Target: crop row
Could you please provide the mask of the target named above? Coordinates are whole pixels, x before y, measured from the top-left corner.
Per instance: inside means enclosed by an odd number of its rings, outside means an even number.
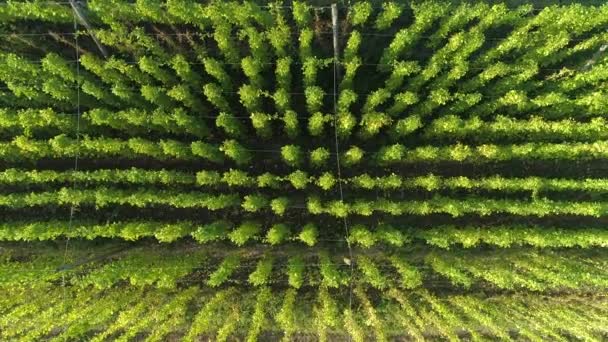
[[[267,172],[259,175],[254,175],[242,170],[234,169],[222,172],[205,170],[194,173],[168,170],[149,170],[132,168],[123,170],[119,169],[105,169],[90,171],[66,171],[7,169],[0,172],[0,184],[9,185],[35,185],[66,184],[73,182],[80,184],[119,184],[150,185],[155,184],[172,186],[187,185],[213,188],[223,186],[240,188],[303,189],[313,187],[328,191],[335,188],[340,182],[356,189],[378,190],[395,190],[404,189],[411,190],[422,189],[428,191],[445,190],[477,190],[500,191],[508,193],[514,192],[529,191],[535,194],[546,191],[584,191],[594,193],[604,193],[608,191],[608,179],[572,179],[533,177],[514,178],[498,176],[475,178],[462,176],[456,177],[444,177],[431,174],[414,177],[404,177],[393,173],[389,175],[374,177],[366,174],[338,179],[332,172],[325,172],[318,176],[313,176],[301,170],[297,170],[284,176]]]
[[[69,206],[92,205],[98,208],[116,205],[125,205],[141,208],[160,206],[168,206],[176,208],[204,208],[212,211],[233,208],[241,208],[246,212],[258,212],[270,210],[281,217],[289,209],[305,210],[312,215],[327,214],[334,217],[361,216],[369,216],[375,213],[395,216],[406,215],[424,216],[434,214],[446,214],[456,217],[468,214],[474,214],[485,216],[499,213],[522,216],[576,215],[581,216],[602,217],[608,213],[608,204],[604,202],[558,201],[543,198],[528,200],[494,199],[472,196],[461,198],[452,198],[437,195],[430,199],[397,201],[387,199],[344,201],[337,200],[325,201],[315,195],[306,198],[284,197],[271,198],[259,193],[250,194],[242,197],[237,194],[222,194],[193,191],[187,192],[172,190],[163,190],[141,189],[129,190],[101,187],[100,188],[83,190],[65,188],[55,191],[0,194],[0,206],[15,209],[42,206]]]
[[[162,288],[173,288],[182,283],[200,283],[213,288],[233,283],[250,286],[285,285],[295,288],[318,286],[333,288],[348,287],[351,283],[362,284],[381,290],[397,287],[408,289],[420,287],[424,281],[437,281],[440,274],[452,285],[467,288],[474,286],[486,286],[509,290],[524,290],[541,292],[565,290],[570,291],[588,291],[608,289],[608,277],[605,272],[606,262],[595,249],[557,253],[548,249],[539,250],[519,248],[509,249],[452,251],[431,249],[418,254],[411,254],[358,250],[349,258],[344,259],[330,255],[326,249],[295,249],[290,253],[270,252],[253,254],[251,249],[231,249],[228,253],[219,246],[208,245],[203,248],[180,252],[166,248],[133,248],[116,259],[98,263],[89,262],[84,265],[64,263],[66,259],[58,252],[25,260],[3,262],[0,287],[40,285],[61,279],[71,286],[84,288],[91,286],[104,290],[124,281],[136,287],[156,286]],[[352,274],[351,267],[357,272]]]
[[[363,287],[356,287],[353,292],[353,304],[363,309],[354,311],[344,299],[347,295],[322,288],[312,293],[289,289],[284,291],[265,288],[253,291],[240,291],[233,287],[210,292],[191,286],[176,291],[148,290],[120,286],[109,292],[63,290],[69,296],[61,302],[61,288],[10,289],[1,308],[3,313],[0,325],[2,339],[40,339],[51,336],[64,340],[77,339],[85,336],[94,341],[104,341],[110,336],[122,339],[144,336],[151,341],[160,341],[172,336],[178,336],[185,341],[194,341],[203,336],[211,336],[220,342],[231,338],[256,340],[263,332],[278,331],[287,339],[295,335],[313,337],[325,342],[330,337],[341,336],[360,342],[371,339],[383,341],[399,338],[409,338],[419,340],[440,338],[458,340],[462,330],[472,337],[510,339],[514,334],[533,341],[548,339],[565,340],[572,338],[593,340],[601,338],[606,321],[605,297],[588,298],[572,296],[540,298],[528,295],[507,295],[488,297],[465,295],[440,296],[424,291],[404,292],[393,289],[380,295],[382,300],[377,302],[371,300],[375,294]],[[57,303],[50,309],[48,303]]]
[[[535,291],[545,291],[550,288],[557,289],[570,289],[583,287],[602,288],[608,284],[608,277],[605,271],[605,262],[580,262],[567,253],[548,252],[544,253],[529,252],[513,253],[509,250],[502,250],[484,255],[467,252],[444,252],[436,254],[432,252],[426,256],[426,262],[437,272],[450,279],[452,283],[468,287],[481,280],[503,289],[513,290],[524,289]]]
[[[517,119],[499,115],[491,121],[484,121],[477,117],[464,119],[453,115],[446,115],[435,120],[425,127],[423,133],[426,138],[450,141],[465,139],[479,143],[513,141],[529,142],[534,141],[561,142],[566,140],[591,142],[608,138],[607,124],[604,118],[595,118],[588,122],[577,122],[570,119],[558,121],[548,121],[538,117],[527,119]],[[95,133],[95,127],[107,127],[125,132],[141,134],[153,130],[163,133],[188,134],[201,139],[209,135],[209,128],[205,120],[180,108],[170,111],[159,109],[152,111],[136,108],[126,110],[116,111],[93,109],[82,114],[79,128],[82,133]],[[29,135],[33,132],[48,130],[66,133],[74,132],[77,126],[77,118],[75,114],[58,113],[48,109],[0,110],[0,127],[14,134],[24,134]],[[252,126],[265,136],[274,130],[268,126],[272,121],[281,121],[286,133],[293,137],[297,135],[299,130],[298,115],[294,112],[288,112],[281,116],[255,113],[250,116]],[[422,125],[419,116],[412,116],[395,121],[381,116],[372,117],[364,116],[361,121],[362,129],[371,134],[370,127],[379,126],[371,120],[382,120],[392,133],[398,136],[408,134]],[[243,138],[247,136],[247,128],[243,120],[225,113],[220,113],[207,118],[215,118],[215,125],[231,137]],[[328,115],[308,118],[309,133],[313,134],[328,121]],[[339,125],[341,135],[347,135],[349,131],[344,131]],[[314,120],[320,120],[318,125]]]
[[[185,237],[190,237],[199,243],[207,243],[217,241],[228,241],[239,246],[253,242],[261,242],[276,245],[295,241],[310,246],[326,241],[328,236],[335,242],[336,238],[327,234],[326,228],[310,223],[295,227],[289,223],[261,224],[253,219],[237,224],[223,219],[204,224],[200,224],[190,221],[164,222],[141,220],[102,223],[82,220],[54,220],[52,221],[8,221],[0,224],[0,241],[35,241],[54,240],[63,237],[78,238],[90,240],[98,238],[118,238],[129,241],[152,237],[163,243],[172,242]],[[391,246],[400,248],[412,241],[422,241],[429,245],[447,249],[457,245],[469,248],[485,244],[503,248],[526,245],[543,248],[555,248],[574,247],[587,248],[608,246],[608,232],[601,228],[575,228],[544,227],[531,225],[506,225],[477,227],[469,226],[438,226],[420,229],[409,227],[398,227],[388,224],[381,224],[372,228],[361,224],[355,224],[350,227],[348,239],[353,245],[369,248],[376,246]]]
[[[102,43],[137,59],[137,67],[115,58],[109,62],[107,70],[91,55],[82,59],[85,67],[80,81],[57,55],[45,58],[43,75],[32,65],[20,65],[15,59],[6,65],[5,81],[16,95],[47,104],[57,101],[73,101],[74,93],[62,81],[77,85],[82,82],[83,94],[110,105],[125,104],[142,105],[142,97],[151,104],[170,107],[180,104],[197,111],[205,107],[195,96],[205,82],[204,92],[209,102],[218,109],[230,112],[227,99],[218,90],[236,92],[228,70],[241,68],[247,82],[238,89],[240,103],[251,112],[258,112],[261,94],[272,98],[281,114],[290,108],[290,52],[297,50],[301,64],[307,111],[314,117],[323,103],[322,90],[315,82],[319,71],[330,63],[311,47],[315,34],[313,27],[319,23],[310,6],[299,2],[290,9],[261,7],[251,4],[240,8],[234,4],[190,4],[197,9],[188,14],[178,10],[173,3],[165,6],[114,2],[110,5],[98,3],[90,6],[92,17],[112,27],[95,30]],[[464,7],[457,8],[464,16],[461,22],[453,22],[446,6],[427,2],[411,6],[414,18],[410,26],[400,27],[380,52],[378,69],[387,74],[386,84],[369,93],[363,103],[363,121],[374,123],[362,127],[361,135],[372,135],[390,119],[377,109],[393,101],[388,114],[392,115],[417,102],[411,96],[423,98],[412,110],[423,115],[434,113],[437,108],[447,105],[451,112],[462,112],[476,106],[471,112],[483,115],[499,111],[532,110],[601,115],[603,92],[584,89],[606,79],[606,67],[594,65],[580,73],[571,72],[533,82],[543,68],[583,52],[590,53],[601,45],[603,35],[596,33],[602,24],[603,10],[598,8],[570,6],[548,7],[540,13],[533,13],[530,6],[514,10],[502,5],[481,5],[474,10]],[[404,6],[393,3],[377,11],[364,5],[348,8],[346,17],[358,29],[350,34],[344,52],[345,77],[342,81],[340,98],[352,91],[355,74],[363,64],[358,54],[365,42],[366,33],[358,30],[384,31],[403,23],[396,19],[405,11]],[[140,26],[129,31],[113,29],[126,23],[143,24],[142,20],[166,23],[195,24],[203,32],[209,32],[220,55],[191,62],[187,57],[169,50]],[[56,9],[45,11],[43,5],[24,4],[27,14],[17,14],[20,5],[12,4],[2,8],[13,21],[17,15],[51,18]],[[266,92],[263,74],[274,59],[278,58],[276,72],[280,86]],[[425,63],[412,62],[412,51],[421,44],[431,47],[436,51]],[[485,31],[507,26],[508,35],[495,44],[486,44]],[[563,36],[554,34],[556,17],[573,24]],[[132,82],[148,86],[140,95],[130,90]],[[400,91],[402,87],[419,91],[425,86],[430,89],[426,95]],[[93,81],[93,74],[112,86],[112,92]],[[189,48],[202,55],[201,42],[191,40]],[[160,35],[174,49],[180,45],[161,31]],[[207,77],[201,78],[195,64],[203,64]],[[522,84],[538,95],[532,98],[527,91],[517,90]],[[341,110],[348,126],[353,117]],[[573,25],[584,18],[587,22],[584,27]],[[530,33],[530,19],[539,30]],[[458,86],[456,82],[469,75],[469,80]],[[514,55],[518,62],[504,63]],[[575,99],[567,92],[578,91]],[[290,15],[296,26],[288,25]],[[166,91],[154,83],[168,86]],[[370,18],[378,12],[373,25]],[[249,49],[241,49],[241,43],[248,45]],[[475,24],[466,29],[467,25],[478,19]],[[292,39],[295,32],[299,39]],[[141,11],[141,17],[133,17]]]
[[[254,162],[254,154],[269,152],[247,148],[234,139],[226,140],[220,145],[197,141],[186,143],[174,140],[162,140],[158,142],[140,138],[133,138],[126,140],[107,138],[95,138],[85,137],[79,140],[62,134],[48,140],[36,140],[21,136],[17,137],[11,142],[0,143],[0,157],[7,161],[16,162],[26,160],[37,160],[45,158],[72,158],[78,155],[84,158],[115,158],[135,159],[145,157],[161,160],[191,160],[202,159],[221,164],[226,158],[239,165],[246,165]],[[340,156],[351,165],[361,163],[367,154],[372,158],[365,158],[374,164],[385,165],[418,162],[444,162],[448,161],[459,162],[482,163],[511,160],[580,160],[603,159],[608,157],[608,141],[598,141],[591,143],[532,143],[505,145],[486,144],[475,146],[460,144],[445,146],[423,146],[410,149],[400,143],[382,147],[377,151],[364,151],[353,145]],[[303,164],[307,153],[296,145],[285,145],[280,150],[270,151],[279,154],[288,165],[295,166]],[[321,147],[309,152],[312,165],[322,165],[329,160],[330,152],[325,148]]]

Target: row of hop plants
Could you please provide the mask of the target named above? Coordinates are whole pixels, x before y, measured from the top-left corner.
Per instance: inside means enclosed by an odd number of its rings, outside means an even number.
[[[53,334],[63,339],[76,339],[87,336],[96,341],[102,341],[111,336],[127,339],[137,336],[144,336],[153,341],[163,340],[171,336],[178,336],[186,341],[195,341],[203,336],[210,336],[222,341],[232,338],[256,340],[265,332],[279,333],[286,339],[301,335],[327,340],[333,336],[342,336],[358,341],[373,339],[380,341],[406,337],[421,340],[431,338],[451,338],[457,340],[462,329],[472,336],[481,338],[490,337],[509,339],[514,334],[531,340],[579,338],[592,340],[600,338],[606,321],[602,297],[567,296],[563,298],[504,295],[481,297],[468,294],[452,295],[438,295],[423,290],[405,292],[394,288],[379,294],[361,285],[353,289],[352,302],[361,309],[352,308],[345,299],[348,294],[321,287],[308,291],[289,289],[284,290],[265,287],[247,291],[231,286],[210,292],[187,283],[183,288],[172,291],[121,286],[115,291],[75,291],[70,288],[62,290],[72,295],[56,308],[50,309],[44,304],[61,295],[61,289],[48,287],[19,289],[11,289],[5,301],[6,314],[0,322],[3,339],[41,339]],[[27,300],[28,306],[14,304]],[[372,299],[377,296],[383,300],[377,302]],[[27,297],[26,290],[36,295]],[[557,320],[559,324],[548,324]]]
[[[46,140],[32,139],[26,136],[17,136],[12,141],[0,143],[0,156],[10,162],[18,162],[48,158],[72,158],[78,155],[84,158],[115,158],[132,159],[149,158],[160,160],[206,160],[212,163],[220,164],[227,160],[241,167],[251,164],[257,154],[279,154],[283,161],[291,167],[303,166],[307,156],[312,167],[326,166],[331,159],[332,152],[326,147],[319,147],[308,151],[297,145],[285,145],[279,150],[260,150],[249,147],[234,139],[228,139],[219,144],[196,140],[189,143],[172,139],[152,140],[141,138],[120,139],[83,136],[81,140],[62,134]],[[431,162],[466,162],[476,164],[511,160],[540,161],[559,160],[563,161],[580,160],[600,160],[606,158],[607,142],[603,140],[592,142],[575,142],[553,143],[534,142],[518,144],[495,144],[469,145],[460,143],[444,146],[427,145],[409,148],[402,144],[385,145],[374,151],[366,151],[355,145],[350,146],[342,151],[340,157],[345,167],[364,163],[383,166],[404,163]]]
[[[565,46],[569,39],[597,31],[601,26],[603,9],[580,6],[550,7],[533,16],[529,6],[511,10],[504,5],[454,8],[462,12],[469,12],[462,21],[454,21],[444,5],[430,1],[406,8],[393,2],[379,10],[374,29],[383,30],[390,28],[400,14],[412,11],[414,18],[410,26],[400,28],[391,42],[383,51],[379,68],[390,71],[385,86],[371,92],[364,101],[362,117],[365,122],[359,133],[363,137],[372,136],[391,122],[391,115],[418,101],[416,93],[398,92],[404,85],[404,77],[413,75],[404,88],[420,89],[434,78],[427,96],[412,109],[423,116],[434,112],[437,107],[453,102],[450,111],[467,110],[487,95],[476,90],[494,91],[493,100],[482,102],[471,112],[483,115],[506,106],[520,111],[528,107],[525,91],[508,91],[538,75],[540,63],[555,63],[580,52],[593,51],[601,41],[596,35],[569,49]],[[184,13],[176,14],[173,3],[144,10],[149,4],[116,3],[111,5],[91,4],[93,12],[99,11],[100,18],[112,27],[99,32],[102,41],[137,57],[137,67],[121,61],[110,61],[109,71],[91,56],[82,63],[93,73],[81,81],[58,55],[46,56],[42,67],[49,77],[26,77],[41,75],[35,66],[12,58],[6,66],[18,72],[6,72],[6,80],[16,93],[35,97],[36,90],[46,91],[57,100],[74,99],[73,90],[56,86],[62,80],[83,85],[84,94],[116,105],[118,98],[135,102],[139,95],[128,93],[125,79],[147,86],[142,96],[155,105],[172,107],[179,103],[189,108],[200,109],[189,85],[203,86],[185,56],[170,54],[155,41],[142,32],[128,36],[120,19],[137,22],[132,13],[142,10],[145,18],[172,18],[190,23],[199,22],[199,28],[212,29],[222,59],[241,68],[249,82],[238,90],[240,101],[250,112],[259,113],[261,74],[269,61],[269,51],[273,51],[278,60],[276,74],[281,81],[291,77],[286,67],[290,62],[286,48],[291,42],[291,32],[284,11],[278,8],[263,8],[251,5],[240,8],[234,4],[195,5],[194,16],[206,15],[198,20],[184,19]],[[312,51],[311,8],[299,2],[291,11],[299,33],[298,54],[303,66],[302,72],[308,113],[317,118],[314,122],[321,122],[323,114],[319,113],[323,91],[316,84],[317,72],[329,62],[318,59]],[[349,37],[344,54],[346,66],[356,68],[351,73],[347,70],[340,96],[340,114],[342,131],[349,133],[353,125],[353,118],[348,109],[354,93],[350,83],[361,63],[357,56],[362,34],[355,30]],[[564,113],[572,112],[572,108],[586,108],[577,112],[595,113],[601,106],[601,92],[591,91],[572,101],[567,94],[549,93],[532,101],[537,108],[563,108]],[[203,57],[206,73],[215,80],[204,85],[205,92],[212,105],[228,112],[227,101],[218,90],[235,90],[231,85],[230,78],[217,59]],[[601,64],[581,74],[572,73],[545,81],[547,88],[557,85],[566,91],[581,90],[602,80],[606,72]],[[435,21],[440,26],[426,43],[438,51],[425,65],[402,59],[410,57],[407,48],[418,45]],[[498,44],[489,48],[474,61],[468,60],[472,53],[484,45],[484,31],[500,25],[509,25],[512,29],[511,34]],[[538,32],[554,33],[556,16],[573,24],[585,16],[585,26],[572,26],[565,36],[559,35],[559,44],[553,43]],[[374,11],[367,5],[357,5],[348,10],[348,20],[353,20],[355,27],[364,26]],[[288,82],[284,82],[279,88],[267,93],[276,100],[280,113],[288,111]],[[239,28],[238,40],[244,40],[249,46],[250,54],[241,60],[236,38],[230,35],[232,28]],[[92,74],[115,86],[112,95],[91,80]],[[510,54],[522,55],[522,61],[511,65],[496,62]],[[528,32],[532,21],[540,28],[531,39],[522,40],[522,32]],[[20,81],[43,80],[47,86],[40,85],[28,90],[27,85],[19,86]],[[376,111],[377,107],[385,104],[393,96],[394,104],[386,114]],[[456,81],[478,69],[483,69],[460,87]],[[476,19],[481,21],[467,31],[457,32]],[[441,73],[443,64],[452,66],[445,77]],[[151,82],[178,88],[163,90]],[[153,53],[153,58],[140,53],[147,50]],[[266,130],[261,127],[260,134],[267,135]],[[438,48],[446,38],[448,44]],[[167,69],[161,67],[166,59]],[[457,92],[448,88],[458,87]]]
[[[235,193],[210,193],[198,191],[186,192],[179,190],[139,189],[126,190],[108,187],[100,187],[93,189],[76,189],[64,187],[58,190],[23,193],[0,194],[0,206],[9,209],[18,209],[38,207],[85,206],[93,206],[97,208],[109,208],[119,206],[129,206],[139,208],[167,207],[172,208],[198,208],[213,211],[227,211],[238,208],[246,213],[266,213],[271,212],[278,216],[282,216],[287,212],[292,210],[313,215],[327,215],[340,218],[376,215],[401,216],[405,215],[424,216],[435,214],[445,214],[456,217],[472,214],[482,216],[497,214],[544,217],[554,215],[572,215],[594,217],[604,217],[608,212],[608,204],[604,202],[552,200],[544,198],[533,198],[529,200],[488,198],[471,195],[459,198],[436,195],[429,199],[411,200],[393,200],[385,198],[351,200],[353,201],[326,200],[316,195],[304,197],[287,196],[273,197],[256,192],[242,196]]]
[[[190,237],[200,244],[221,241],[229,241],[238,246],[254,243],[265,243],[271,245],[280,245],[292,242],[302,243],[311,247],[329,240],[335,242],[341,240],[333,236],[327,225],[321,226],[312,222],[301,226],[286,221],[272,224],[262,224],[254,219],[236,223],[225,220],[218,220],[203,224],[185,220],[170,222],[147,220],[135,220],[104,223],[77,219],[70,221],[60,220],[38,221],[8,221],[0,225],[0,241],[35,241],[54,240],[66,237],[93,240],[99,238],[110,238],[131,241],[152,237],[165,244]],[[448,249],[455,247],[472,248],[484,245],[506,248],[520,246],[532,246],[540,248],[567,248],[578,247],[583,248],[606,247],[608,243],[608,233],[597,227],[570,228],[555,226],[522,225],[472,226],[441,225],[428,228],[403,227],[384,223],[373,227],[360,224],[353,224],[349,230],[348,240],[352,245],[367,248],[379,247],[383,246],[401,248],[411,243],[422,242],[428,245]]]
[[[267,251],[251,254],[255,250],[243,248],[226,251],[219,245],[209,245],[183,253],[162,248],[135,248],[117,258],[86,264],[63,265],[66,261],[58,251],[41,256],[33,256],[26,260],[3,260],[0,287],[43,286],[62,279],[67,285],[82,288],[109,289],[124,281],[135,287],[176,288],[179,284],[191,282],[214,288],[229,284],[235,284],[247,286],[288,285],[293,288],[313,287],[342,288],[358,283],[383,291],[392,288],[412,289],[422,287],[424,282],[442,284],[441,279],[446,280],[448,285],[467,289],[473,287],[519,291],[549,292],[562,291],[602,291],[608,287],[608,282],[601,257],[595,249],[573,250],[560,253],[550,249],[512,248],[489,250],[460,250],[432,249],[413,255],[394,251],[357,249],[351,258],[344,259],[339,255],[332,255],[327,248],[306,248],[288,253]]]
[[[230,169],[226,171],[204,170],[196,172],[187,172],[172,170],[150,170],[137,168],[123,169],[99,169],[91,171],[79,171],[31,170],[10,168],[0,172],[0,184],[27,187],[34,185],[50,186],[73,183],[89,186],[96,185],[124,184],[135,185],[198,186],[205,188],[219,188],[278,189],[321,189],[327,191],[337,188],[338,183],[355,189],[393,191],[398,190],[425,190],[429,192],[441,190],[497,191],[508,193],[522,193],[529,192],[535,197],[544,192],[557,192],[576,191],[601,194],[605,192],[608,182],[605,178],[568,179],[564,178],[524,177],[506,177],[498,175],[487,177],[469,177],[465,176],[447,177],[430,174],[412,177],[401,176],[394,173],[382,176],[372,176],[366,173],[354,176],[338,178],[334,173],[326,171],[317,176],[301,170],[297,170],[285,175],[267,172],[255,174],[239,169]]]

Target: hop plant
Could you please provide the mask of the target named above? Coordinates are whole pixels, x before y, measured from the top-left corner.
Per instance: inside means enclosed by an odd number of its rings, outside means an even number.
[[[331,118],[331,117],[323,115],[323,114],[319,112],[315,112],[309,119],[308,126],[309,133],[313,136],[318,136],[322,134],[324,129],[325,123],[332,119]]]
[[[211,58],[204,58],[203,61],[204,67],[206,72],[217,80],[221,86],[224,91],[228,91],[232,90],[231,80],[229,75],[224,69],[221,63],[215,59]]]
[[[315,245],[317,241],[318,231],[317,227],[314,224],[310,223],[305,225],[302,229],[302,230],[298,236],[298,239],[307,245],[311,247]]]
[[[225,238],[229,230],[232,226],[231,222],[225,221],[217,221],[210,224],[204,225],[198,228],[198,229],[191,233],[191,235],[196,241],[200,243],[204,243],[214,241]]]
[[[372,232],[371,232],[361,224],[358,224],[353,226],[350,230],[349,241],[352,243],[360,244],[362,246],[366,248],[372,247],[376,242],[376,238]]]
[[[340,112],[337,116],[336,122],[338,135],[342,138],[345,138],[349,136],[354,128],[357,124],[357,119],[352,113],[348,112]]]
[[[312,214],[320,214],[324,213],[325,210],[321,201],[317,196],[310,196],[307,201],[307,210]]]
[[[257,60],[250,56],[241,59],[241,66],[245,75],[250,79],[252,85],[259,88],[263,87],[263,79],[261,74],[263,66],[259,60]]]
[[[310,181],[310,178],[306,172],[300,170],[296,170],[298,171],[293,172],[286,177],[286,179],[290,181],[293,186],[297,189],[305,189],[307,185]]]
[[[286,111],[282,119],[283,119],[284,125],[284,130],[287,135],[291,138],[293,139],[297,137],[299,133],[299,128],[298,117],[296,112],[291,110],[287,110],[289,111]]]
[[[356,3],[351,7],[349,12],[350,22],[355,26],[362,26],[368,19],[372,13],[373,9],[371,3],[368,1],[362,1]]]
[[[388,115],[384,113],[374,112],[363,114],[361,122],[361,129],[359,135],[364,139],[370,138],[378,134],[381,128],[390,125],[392,121]]]
[[[338,201],[333,201],[329,203],[328,204],[327,209],[327,213],[328,213],[333,216],[336,217],[342,218],[348,216],[350,209],[349,205],[340,200]]]
[[[422,127],[422,122],[420,116],[416,115],[413,115],[397,121],[393,128],[392,135],[399,137],[403,137],[408,135]]]
[[[205,171],[201,171],[196,174],[196,181],[198,185],[205,186],[215,186],[220,183],[221,178],[220,174],[216,171],[212,171],[204,170]]]
[[[329,190],[336,184],[336,180],[334,176],[330,173],[329,172],[325,172],[318,178],[316,184],[324,190],[328,191]]]
[[[305,264],[301,257],[295,256],[289,258],[287,266],[287,271],[286,271],[288,278],[288,282],[291,287],[298,289],[303,285],[304,281]]]
[[[250,115],[252,125],[255,129],[257,134],[261,137],[266,139],[272,137],[272,127],[271,123],[273,118],[271,115],[265,113],[255,112]]]
[[[376,179],[371,177],[367,174],[362,174],[351,178],[351,180],[350,181],[356,186],[361,188],[370,190],[375,188],[377,184]]]
[[[261,107],[261,93],[259,89],[253,85],[245,84],[240,87],[238,92],[240,99],[240,103],[250,112],[258,112]],[[227,109],[219,108],[221,110],[230,111]]]
[[[309,113],[314,113],[320,111],[321,107],[322,107],[325,95],[323,89],[317,86],[310,86],[305,89],[305,97],[306,101],[307,109]]]
[[[321,147],[310,152],[310,162],[313,167],[320,168],[326,165],[328,160],[330,156],[330,152],[326,149],[328,148]]]
[[[269,282],[272,271],[273,263],[273,257],[265,257],[259,261],[254,271],[249,275],[248,279],[249,283],[255,286],[260,286],[265,285]]]
[[[292,61],[291,57],[284,57],[277,60],[276,71],[276,78],[278,83],[278,87],[286,90],[290,89],[291,85],[291,69],[290,71]]]
[[[223,174],[222,181],[230,186],[236,186],[245,187],[254,185],[255,183],[254,179],[247,174],[247,172],[240,170],[235,170],[231,169]]]
[[[378,16],[375,23],[375,27],[379,30],[383,30],[389,28],[395,19],[396,19],[400,16],[402,9],[397,3],[391,2],[387,2],[382,4],[382,12]]]
[[[388,285],[388,280],[382,274],[380,270],[371,259],[366,256],[362,255],[357,258],[357,265],[364,277],[367,282],[374,287],[381,290],[386,288]]]
[[[238,246],[242,246],[247,242],[255,237],[261,230],[261,225],[255,222],[251,221],[245,221],[239,226],[234,230],[228,234],[229,240]]]
[[[227,156],[235,161],[239,165],[245,165],[250,163],[253,157],[251,153],[235,140],[227,140],[220,146],[219,150],[223,152]]]
[[[222,111],[216,118],[216,126],[223,129],[227,134],[233,137],[244,137],[246,130],[245,125],[233,116]]]
[[[352,166],[357,164],[360,163],[364,156],[364,151],[358,147],[357,146],[353,146],[343,153],[342,159],[342,163],[346,166]]]
[[[312,18],[311,13],[311,7],[304,1],[293,1],[293,10],[292,14],[295,21],[299,28],[307,27],[310,22]]]
[[[240,259],[235,255],[230,255],[222,261],[222,262],[215,271],[211,274],[206,282],[208,286],[215,287],[219,286],[225,282],[234,272],[237,268],[240,263]]]
[[[269,187],[267,188],[278,189],[281,185],[281,178],[277,176],[267,172],[263,174],[262,174],[257,177],[257,181],[258,187],[262,188]]]
[[[291,99],[290,95],[286,89],[280,88],[275,91],[276,92],[272,95],[272,99],[274,100],[277,110],[282,113],[284,112],[288,112],[290,108],[290,103]]]
[[[216,163],[222,163],[224,160],[223,154],[222,156],[221,151],[217,146],[202,142],[198,141],[196,142],[192,142],[191,145],[192,154],[196,156],[202,157]]]
[[[390,225],[386,224],[382,224],[377,227],[375,234],[378,240],[382,241],[387,244],[397,247],[401,247],[407,242],[411,239],[403,232],[397,229]]]
[[[286,197],[280,197],[272,200],[270,203],[271,208],[274,213],[280,216],[283,216],[288,207],[289,203],[289,199]]]
[[[281,148],[281,155],[284,161],[289,165],[293,167],[297,167],[301,165],[303,160],[303,154],[300,147],[296,145],[286,145]]]
[[[243,209],[249,212],[255,212],[259,211],[263,209],[269,205],[269,201],[264,195],[258,194],[251,195],[246,195],[242,204]]]
[[[383,164],[390,163],[398,162],[404,157],[406,150],[404,146],[399,144],[393,144],[395,145],[386,146],[380,149],[377,154],[378,161]]]
[[[288,226],[284,224],[274,224],[268,231],[266,237],[267,242],[272,245],[276,245],[281,243],[288,239],[290,232],[290,230]]]
[[[230,112],[230,106],[228,102],[224,96],[222,88],[215,83],[208,83],[203,86],[203,92],[206,97],[208,101],[221,111]],[[145,98],[145,93],[144,96]]]
[[[189,83],[196,84],[200,81],[200,77],[197,73],[193,71],[189,63],[185,57],[181,54],[177,54],[172,58],[170,62],[172,67],[175,71],[178,76],[184,81]]]

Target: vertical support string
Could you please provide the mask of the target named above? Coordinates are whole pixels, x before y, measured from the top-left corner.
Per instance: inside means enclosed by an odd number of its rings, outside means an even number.
[[[81,101],[80,84],[81,79],[80,72],[80,51],[78,37],[78,23],[76,10],[74,5],[72,5],[74,16],[74,38],[75,46],[76,68],[76,80],[77,86],[76,90],[77,94],[76,99],[77,102],[76,111],[77,116],[76,121],[76,151],[74,161],[74,173],[78,172],[78,165],[80,149],[80,122],[81,116],[80,99]],[[68,231],[70,231],[73,225],[74,214],[76,209],[73,202],[70,207],[69,216]],[[66,266],[69,248],[70,236],[68,235],[65,243],[63,259],[63,265]],[[65,271],[62,274],[62,282],[64,301],[65,299],[65,284],[66,286]],[[72,189],[76,190],[77,181],[74,174],[73,178]]]
[[[339,77],[339,66],[338,68],[339,56],[338,29],[338,11],[337,4],[331,4],[333,40],[334,59],[333,68],[333,97],[334,115],[333,115],[335,146],[336,154],[335,152],[337,169],[338,185],[341,202],[344,202],[344,197],[342,183],[340,160],[340,155],[338,134],[337,127],[338,122],[337,119],[338,112],[337,103],[337,81]],[[349,228],[346,216],[344,216],[343,219],[345,238],[349,256],[350,275],[349,280],[349,310],[352,310],[353,278],[354,274],[354,262],[352,248],[349,238]]]

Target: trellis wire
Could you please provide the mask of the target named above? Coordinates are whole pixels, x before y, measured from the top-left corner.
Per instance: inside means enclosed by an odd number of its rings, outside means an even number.
[[[78,163],[80,148],[80,119],[81,115],[80,104],[80,87],[77,88],[77,109],[76,132],[76,141],[77,147],[74,162],[74,171],[78,172]],[[76,64],[77,82],[80,82],[80,65],[79,61],[80,57],[78,35],[74,34]],[[70,236],[67,236],[64,249],[63,262],[64,266],[66,264],[69,248]],[[68,229],[72,228],[74,213],[76,209],[74,204],[72,203],[70,207]],[[78,30],[78,25],[76,15],[76,10],[73,6],[74,22],[74,30],[76,34]],[[64,301],[65,299],[65,277],[62,273],[62,285],[64,289]],[[77,184],[76,178],[73,179],[73,190],[76,190]],[[74,1],[69,1],[72,6]]]

